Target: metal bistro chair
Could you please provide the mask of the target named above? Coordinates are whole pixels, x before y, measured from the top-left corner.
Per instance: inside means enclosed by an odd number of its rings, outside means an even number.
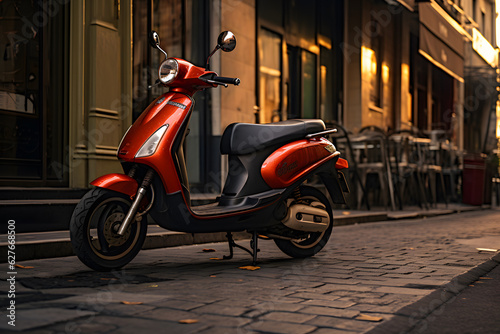
[[[447,141],[440,144],[440,153],[442,170],[445,186],[447,189],[446,195],[448,200],[453,202],[457,202],[461,200],[460,199],[458,188],[459,184],[459,179],[462,172],[460,164],[460,153],[455,146]]]
[[[399,206],[402,210],[403,203],[408,204],[412,203],[412,200],[416,201],[419,207],[423,207],[428,208],[427,203],[421,164],[421,156],[415,143],[413,133],[407,130],[403,130],[391,134],[389,137],[390,160],[392,164],[395,177],[395,187],[398,191]]]
[[[438,182],[447,208],[448,204],[441,162],[441,142],[432,143],[431,139],[425,138],[414,138],[417,145],[422,163],[421,166],[421,171],[424,177],[424,181],[429,191],[430,201],[431,205],[437,206],[438,199],[437,186]]]
[[[357,167],[361,181],[360,183],[365,187],[365,197],[367,197],[366,193],[369,187],[368,181],[370,176],[377,176],[380,189],[380,194],[386,207],[390,205],[392,210],[396,210],[393,177],[390,163],[388,157],[387,136],[383,130],[374,126],[370,126],[361,129],[358,135],[351,137],[351,144],[357,163]],[[361,202],[361,194],[359,194],[358,207]]]
[[[349,179],[349,184],[355,185],[356,184],[358,185],[357,190],[361,192],[361,196],[362,200],[358,203],[358,207],[360,207],[362,202],[364,201],[367,210],[370,210],[370,206],[368,200],[366,196],[365,189],[360,177],[357,165],[357,161],[353,153],[353,150],[350,139],[351,134],[341,125],[335,122],[329,122],[326,124],[328,128],[336,128],[338,131],[335,133],[330,134],[326,137],[336,146],[336,148],[341,151],[349,162],[349,167],[345,176]]]

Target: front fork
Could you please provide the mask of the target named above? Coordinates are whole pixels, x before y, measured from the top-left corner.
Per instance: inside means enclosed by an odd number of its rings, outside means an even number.
[[[143,180],[141,185],[138,189],[134,200],[124,220],[120,226],[118,230],[118,235],[124,235],[125,232],[130,224],[134,220],[138,220],[142,219],[142,215],[151,207],[153,201],[153,197],[149,206],[142,214],[137,214],[140,205],[142,200],[147,192],[147,188],[150,186],[154,176],[154,170],[149,169],[146,174]],[[132,178],[135,173],[135,169],[132,169],[130,175]]]

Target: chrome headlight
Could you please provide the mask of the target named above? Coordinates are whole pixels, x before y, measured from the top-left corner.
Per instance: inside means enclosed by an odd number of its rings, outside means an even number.
[[[176,77],[178,73],[178,62],[174,59],[166,59],[166,60],[162,62],[159,68],[159,80],[160,80],[162,84],[168,84],[173,81]]]
[[[135,158],[147,157],[152,155],[154,154],[161,139],[168,127],[168,123],[159,128],[154,134],[149,137],[139,150],[136,155]]]

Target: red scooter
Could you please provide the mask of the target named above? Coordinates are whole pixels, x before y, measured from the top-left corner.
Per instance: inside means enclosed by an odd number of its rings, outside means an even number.
[[[94,270],[105,271],[119,268],[127,264],[137,255],[146,237],[148,216],[152,217],[157,224],[168,230],[192,233],[227,232],[230,254],[224,258],[232,258],[234,246],[243,249],[252,255],[254,264],[257,259],[259,238],[272,239],[283,252],[292,257],[302,258],[314,255],[324,247],[330,236],[333,224],[332,206],[326,196],[314,187],[303,185],[308,178],[315,176],[323,183],[334,203],[345,203],[343,192],[348,192],[346,181],[340,170],[349,166],[332,143],[322,136],[337,130],[326,130],[324,121],[315,119],[297,119],[268,124],[255,124],[233,123],[226,128],[221,139],[220,149],[222,154],[227,154],[229,163],[228,174],[222,193],[213,204],[191,207],[190,194],[184,152],[184,144],[194,103],[193,96],[197,91],[218,86],[237,85],[241,82],[238,78],[219,77],[216,73],[177,58],[168,58],[167,53],[160,48],[158,33],[151,32],[150,43],[166,55],[159,68],[157,84],[170,87],[169,91],[152,102],[124,135],[117,153],[125,174],[109,174],[98,178],[91,183],[95,187],[84,196],[75,208],[70,224],[71,241],[75,252],[81,261]],[[236,38],[230,31],[219,34],[217,46],[207,59],[207,69],[210,57],[218,50],[231,51],[236,47]],[[252,236],[250,249],[235,244],[231,232],[248,231]]]

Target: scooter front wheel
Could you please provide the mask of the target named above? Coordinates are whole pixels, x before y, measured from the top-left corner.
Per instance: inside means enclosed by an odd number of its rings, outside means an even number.
[[[333,226],[333,212],[329,201],[324,194],[315,188],[307,186],[300,186],[299,190],[300,192],[300,201],[303,203],[308,203],[309,205],[320,202],[325,210],[327,211],[330,217],[329,224],[326,230],[322,232],[311,233],[305,238],[294,240],[274,239],[274,241],[280,250],[286,254],[295,258],[304,258],[312,256],[319,252],[327,243],[331,234]]]
[[[145,216],[131,223],[123,235],[119,235],[117,232],[131,205],[130,199],[126,195],[103,188],[95,188],[90,191],[80,200],[73,213],[70,223],[70,233],[73,249],[80,260],[90,268],[99,271],[108,271],[120,268],[129,263],[137,254],[143,245],[147,231],[147,221]]]

